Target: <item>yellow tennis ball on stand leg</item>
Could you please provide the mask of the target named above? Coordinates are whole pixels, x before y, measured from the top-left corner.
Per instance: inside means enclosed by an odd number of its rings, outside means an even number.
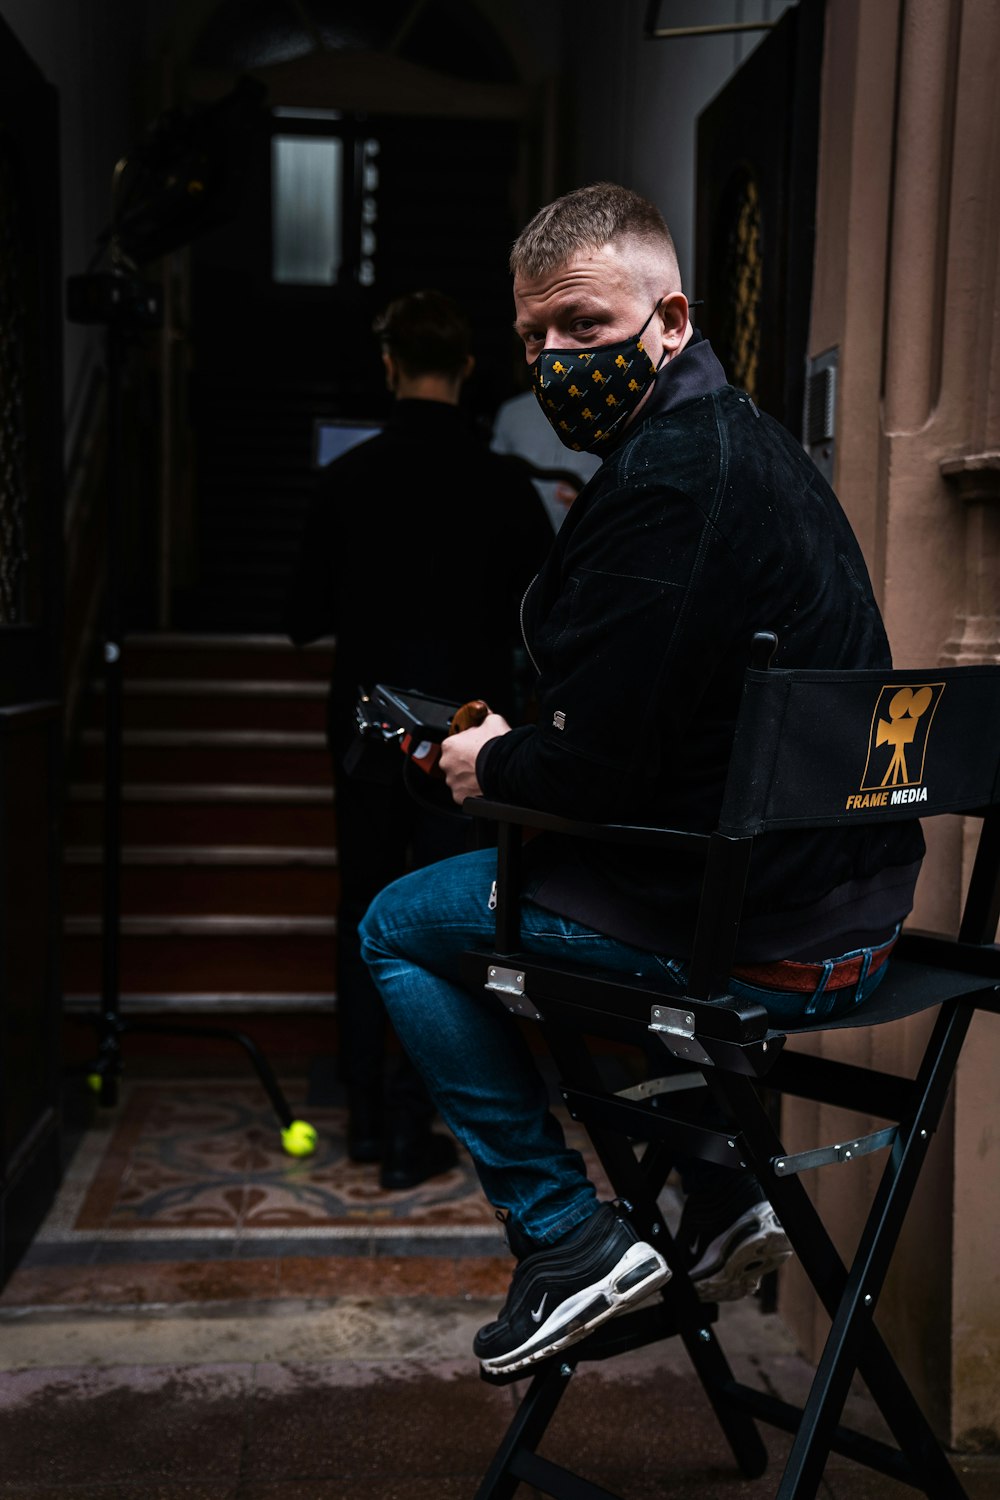
[[[281,1138],[284,1149],[292,1156],[303,1157],[311,1154],[316,1148],[318,1137],[316,1129],[306,1121],[296,1119],[281,1131]]]

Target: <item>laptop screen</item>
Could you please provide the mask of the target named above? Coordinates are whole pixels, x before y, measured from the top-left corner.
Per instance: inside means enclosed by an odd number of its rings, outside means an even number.
[[[356,445],[376,435],[383,427],[383,422],[377,419],[329,418],[318,418],[314,421],[312,462],[314,468],[322,468]]]

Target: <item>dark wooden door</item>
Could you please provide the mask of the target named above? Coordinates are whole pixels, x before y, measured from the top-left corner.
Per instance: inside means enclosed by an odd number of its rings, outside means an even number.
[[[811,297],[824,0],[805,0],[788,11],[697,119],[696,232],[695,261],[699,327],[710,338],[732,381],[799,437],[803,431],[804,369]]]
[[[461,399],[486,434],[499,401],[512,393],[512,303],[507,258],[517,227],[512,204],[523,126],[516,120],[376,116],[340,117],[325,133],[342,144],[345,165],[342,192],[343,264],[334,285],[281,284],[272,273],[272,217],[271,134],[319,136],[323,125],[278,117],[246,144],[243,196],[235,219],[192,245],[193,377],[190,410],[197,466],[196,558],[193,587],[174,593],[174,621],[186,629],[280,632],[284,598],[312,484],[312,429],[318,417],[384,419],[391,407],[371,319],[393,297],[430,286],[457,298],[472,322],[477,365]],[[366,198],[376,215],[369,227],[364,218]],[[365,175],[374,172],[378,179],[365,190]]]
[[[60,1173],[59,819],[62,751],[61,654],[62,612],[62,407],[58,120],[57,95],[0,20],[0,1285],[17,1263],[54,1196]]]

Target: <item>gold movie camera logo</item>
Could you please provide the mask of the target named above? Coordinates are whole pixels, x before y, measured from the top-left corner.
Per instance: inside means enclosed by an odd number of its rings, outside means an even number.
[[[927,801],[927,789],[923,782],[926,751],[931,727],[945,684],[939,682],[902,687],[886,686],[881,689],[872,715],[866,763],[859,792],[847,797],[846,810]]]

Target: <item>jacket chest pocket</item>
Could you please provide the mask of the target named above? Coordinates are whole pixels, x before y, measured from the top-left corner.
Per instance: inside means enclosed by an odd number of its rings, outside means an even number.
[[[577,615],[581,581],[578,575],[569,575],[549,611],[543,615],[532,638],[526,640],[526,645],[538,658],[540,667],[548,660],[550,652],[556,649],[574,627]]]

